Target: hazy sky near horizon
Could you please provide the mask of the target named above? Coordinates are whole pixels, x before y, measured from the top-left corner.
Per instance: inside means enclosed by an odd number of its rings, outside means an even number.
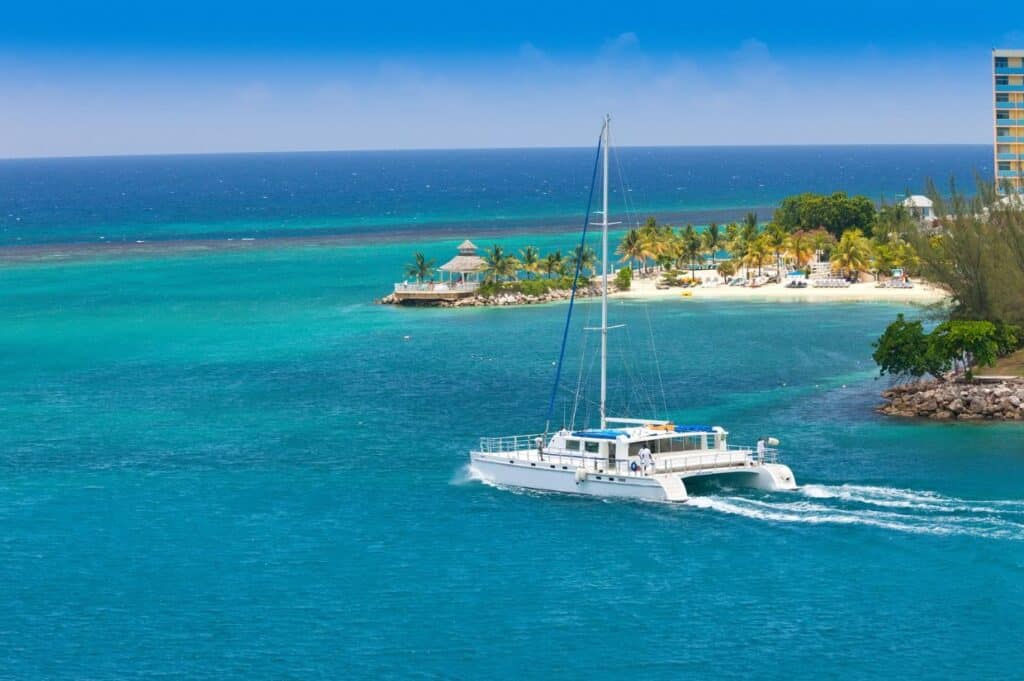
[[[1024,19],[1000,19],[1004,4],[967,9],[963,4],[865,1],[845,8],[818,3],[708,3],[702,7],[673,4],[518,2],[472,6],[440,0],[433,3],[272,3],[112,2],[102,4],[43,2],[6,8],[0,33],[0,157],[295,150],[571,146],[593,144],[603,112],[614,115],[617,143],[628,145],[912,143],[987,143],[991,141],[991,47],[1024,47]]]

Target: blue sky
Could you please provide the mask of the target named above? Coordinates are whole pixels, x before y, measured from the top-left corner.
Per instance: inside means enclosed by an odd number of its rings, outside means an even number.
[[[1024,18],[1001,20],[1007,5],[978,6],[959,3],[860,2],[852,6],[817,3],[709,2],[698,8],[682,2],[562,4],[555,2],[483,3],[478,7],[449,2],[221,3],[174,2],[26,3],[5,9],[0,36],[0,157],[231,151],[589,145],[602,113],[611,112],[620,144],[987,143],[991,138],[989,50],[994,46],[1024,47]]]

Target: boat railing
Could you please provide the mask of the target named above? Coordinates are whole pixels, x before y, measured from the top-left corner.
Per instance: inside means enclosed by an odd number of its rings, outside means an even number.
[[[625,476],[643,476],[650,473],[666,473],[702,469],[735,467],[753,464],[776,463],[778,459],[777,449],[767,447],[760,451],[755,447],[730,445],[725,448],[656,453],[653,458],[655,463],[645,471],[642,466],[633,466],[638,463],[636,457],[625,459],[611,459],[597,454],[578,451],[559,451],[549,449],[542,433],[534,434],[481,438],[479,452],[487,454],[514,454],[516,459],[539,463],[563,465],[598,470]],[[539,451],[537,443],[539,437],[545,444],[543,452]]]
[[[485,437],[480,439],[480,451],[483,453],[491,453],[514,452],[533,449],[537,450],[537,439],[541,437],[541,441],[545,443],[544,434],[540,433],[533,434],[496,437]]]
[[[762,451],[758,451],[756,447],[737,445],[730,445],[726,448],[731,451],[736,450],[740,450],[748,452],[750,458],[758,463],[778,463],[778,449],[771,447],[765,447]]]

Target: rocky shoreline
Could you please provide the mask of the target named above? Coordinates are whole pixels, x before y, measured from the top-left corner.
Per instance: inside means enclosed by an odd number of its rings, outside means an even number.
[[[537,295],[531,295],[515,292],[504,292],[489,296],[475,295],[451,301],[437,300],[424,301],[408,300],[399,300],[393,293],[378,300],[378,304],[390,304],[414,306],[453,307],[515,306],[568,301],[572,292],[568,289],[556,289]],[[576,298],[583,298],[596,297],[601,295],[600,287],[596,285],[578,288],[576,292]],[[617,289],[613,284],[609,283],[609,293],[614,293]]]
[[[877,409],[879,413],[891,416],[910,418],[925,418],[936,420],[978,421],[982,420],[1005,421],[1024,421],[1024,379],[1007,379],[992,383],[967,382],[959,380],[937,381],[925,381],[896,386],[881,393],[888,402]]]

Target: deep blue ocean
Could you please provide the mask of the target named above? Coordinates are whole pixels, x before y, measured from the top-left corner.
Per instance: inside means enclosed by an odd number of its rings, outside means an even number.
[[[721,423],[738,443],[773,434],[803,487],[792,494],[706,489],[683,507],[501,490],[473,480],[464,464],[477,437],[542,430],[566,306],[445,310],[375,306],[417,249],[441,262],[464,236],[568,250],[588,179],[589,151],[562,150],[14,161],[0,163],[3,243],[35,246],[0,269],[0,678],[368,678],[1018,678],[1024,665],[1024,426],[940,424],[882,419],[870,343],[898,312],[926,312],[887,304],[719,303],[679,299],[611,304],[612,320],[627,326],[612,339],[612,407],[643,406],[627,385],[654,388],[654,407],[679,421]],[[638,211],[672,215],[744,210],[800,189],[863,191],[874,196],[918,189],[923,176],[969,178],[987,159],[982,147],[623,151],[622,165]],[[92,249],[72,259],[57,244],[92,243],[99,239],[159,241],[168,247],[131,253]],[[176,248],[188,240],[242,238],[257,238],[245,248]],[[571,376],[589,356],[578,339],[569,348]],[[583,302],[576,324],[584,325],[596,306]],[[337,240],[263,238],[324,234]]]
[[[150,240],[248,238],[321,235],[396,239],[443,235],[559,230],[578,227],[591,178],[594,149],[524,149],[518,150],[355,152],[148,157],[0,160],[0,245]],[[944,189],[953,177],[961,188],[972,189],[976,175],[991,176],[991,148],[979,145],[942,146],[708,147],[630,148],[615,150],[611,174],[612,204],[628,215],[649,213],[696,223],[739,218],[749,209],[758,209],[763,220],[784,196],[805,191],[862,193],[877,201],[893,201],[897,195],[922,191],[928,178]]]

